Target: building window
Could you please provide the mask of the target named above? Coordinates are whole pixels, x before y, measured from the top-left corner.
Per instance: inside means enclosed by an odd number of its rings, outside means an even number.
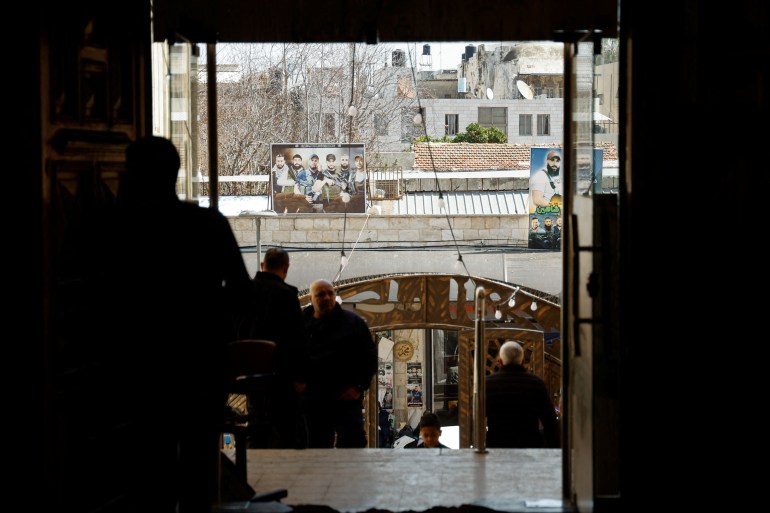
[[[532,136],[532,114],[519,114],[519,136]]]
[[[507,127],[507,107],[478,107],[478,124],[485,127],[492,127],[497,128],[507,135],[508,134]]]
[[[541,136],[542,135],[550,135],[550,114],[537,114],[537,135]]]
[[[445,117],[445,135],[450,136],[458,135],[459,114],[446,114]]]

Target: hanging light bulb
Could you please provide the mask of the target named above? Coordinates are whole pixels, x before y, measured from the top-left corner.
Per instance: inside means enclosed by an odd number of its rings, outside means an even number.
[[[421,125],[423,120],[422,115],[419,113],[417,113],[413,118],[413,123],[416,125]]]
[[[508,303],[509,307],[513,308],[515,306],[516,302],[516,301],[515,297],[519,290],[519,287],[517,287],[513,292],[510,298]]]
[[[439,192],[438,205],[438,206],[440,210],[445,210],[446,208],[446,203],[442,192]]]
[[[531,303],[530,307],[532,311],[536,311],[538,307],[538,306],[535,300],[533,299],[532,303]]]
[[[500,320],[502,317],[502,312],[498,309],[497,308],[494,315],[495,319]]]
[[[348,258],[343,251],[341,255],[340,262],[341,265],[344,269],[348,263]]]
[[[357,116],[357,109],[354,105],[350,105],[347,112],[348,116],[353,117]]]
[[[341,199],[343,202],[344,203],[349,203],[349,202],[351,198],[350,194],[346,192],[342,192],[344,193],[341,193]]]

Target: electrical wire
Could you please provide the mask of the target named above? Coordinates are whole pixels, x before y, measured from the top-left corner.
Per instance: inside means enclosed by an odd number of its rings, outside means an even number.
[[[441,188],[433,155],[431,143],[427,131],[427,124],[424,116],[422,116],[422,108],[420,98],[420,93],[418,88],[413,54],[407,50],[409,57],[418,109],[418,112],[421,117],[423,132],[425,136],[430,161],[435,181],[435,187],[439,194],[439,205],[444,207],[442,209],[449,228],[450,234],[455,245],[458,257],[457,261],[462,267],[470,279],[471,275],[464,260],[454,232],[448,209],[446,206]]]
[[[356,44],[352,42],[351,59],[351,73],[350,96],[350,104],[348,108],[348,127],[347,144],[348,158],[352,152],[350,152],[355,110],[354,109],[355,87],[355,62]],[[343,221],[343,232],[341,242],[341,246],[340,265],[337,274],[332,282],[332,286],[338,281],[353,254],[355,247],[351,251],[350,257],[346,256],[344,246],[345,242],[347,219],[347,212],[348,202],[344,201],[345,207]],[[341,194],[347,194],[346,188]]]

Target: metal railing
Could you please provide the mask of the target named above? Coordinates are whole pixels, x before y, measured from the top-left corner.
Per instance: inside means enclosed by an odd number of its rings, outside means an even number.
[[[475,291],[475,331],[474,370],[473,393],[473,436],[475,451],[479,453],[486,453],[486,413],[485,409],[486,397],[486,372],[486,347],[484,333],[484,317],[486,309],[486,300],[487,294],[484,287],[478,286]]]
[[[404,191],[403,172],[403,168],[399,166],[389,166],[379,167],[369,166],[367,170],[368,174],[369,199],[374,201],[391,200],[399,200],[403,195]]]

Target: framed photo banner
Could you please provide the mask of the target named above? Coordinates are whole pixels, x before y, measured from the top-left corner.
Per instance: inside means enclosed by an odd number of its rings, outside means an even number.
[[[366,202],[367,176],[365,154],[365,145],[360,143],[313,144],[308,143],[271,144],[270,180],[274,210],[279,214],[366,213]]]

